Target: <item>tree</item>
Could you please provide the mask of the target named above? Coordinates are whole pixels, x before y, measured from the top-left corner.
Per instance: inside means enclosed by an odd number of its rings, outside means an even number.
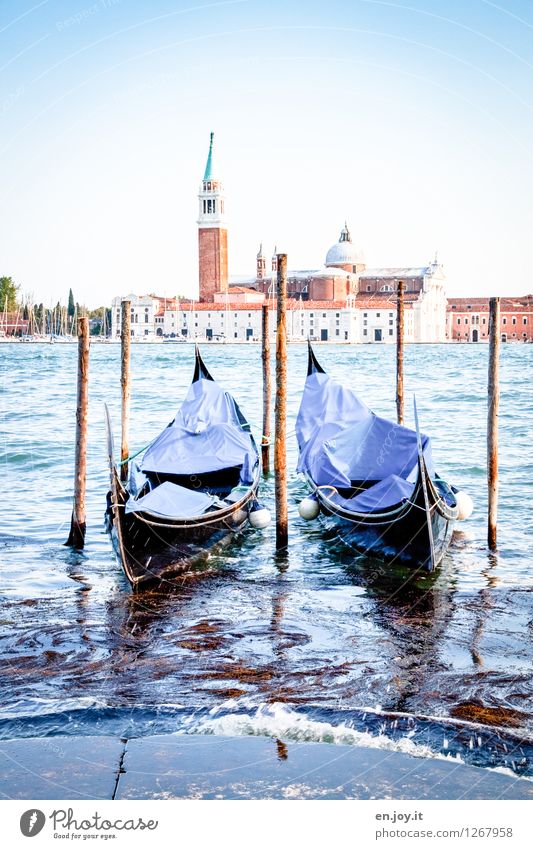
[[[7,309],[8,312],[12,312],[16,310],[18,305],[17,301],[17,297],[19,289],[19,285],[15,284],[11,277],[0,277],[0,310],[3,311]]]
[[[71,288],[69,289],[68,304],[68,317],[73,318],[75,314],[75,308],[76,310],[75,303],[73,293]]]

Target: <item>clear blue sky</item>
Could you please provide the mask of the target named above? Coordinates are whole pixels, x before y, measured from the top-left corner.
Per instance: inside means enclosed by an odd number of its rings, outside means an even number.
[[[441,0],[296,2],[292,0],[232,0],[223,3],[194,0],[4,0],[0,4],[0,176],[3,193],[0,216],[0,275],[10,275],[39,301],[65,300],[71,286],[77,299],[93,307],[127,291],[194,294],[197,284],[197,193],[206,158],[210,130],[214,130],[219,171],[226,184],[231,275],[253,274],[259,240],[269,254],[275,243],[289,255],[289,268],[320,268],[345,219],[371,266],[425,264],[437,250],[447,273],[449,295],[533,292],[529,251],[532,227],[533,3],[529,0]]]

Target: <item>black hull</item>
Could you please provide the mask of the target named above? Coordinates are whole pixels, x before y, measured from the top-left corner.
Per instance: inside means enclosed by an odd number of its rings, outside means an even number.
[[[328,492],[320,489],[308,478],[319,502],[322,514],[333,519],[339,528],[339,535],[345,544],[350,545],[360,551],[375,554],[388,563],[403,564],[416,569],[425,569],[430,571],[441,563],[449,545],[457,516],[457,508],[449,506],[439,494],[425,471],[432,537],[431,541],[420,470],[419,480],[411,500],[398,504],[386,511],[366,514],[356,514],[339,507],[327,497]]]
[[[111,471],[112,486],[106,524],[116,554],[131,585],[135,587],[178,576],[206,557],[208,553],[227,542],[247,524],[249,504],[255,500],[259,477],[239,501],[225,509],[206,514],[200,519],[175,522],[158,520],[154,515],[126,513],[124,507],[129,495],[118,479],[114,466]]]

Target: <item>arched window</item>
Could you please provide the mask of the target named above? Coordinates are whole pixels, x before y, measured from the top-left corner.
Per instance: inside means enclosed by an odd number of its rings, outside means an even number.
[[[386,284],[382,286],[381,285],[380,290],[382,292],[392,292],[393,290],[392,286],[388,284]]]

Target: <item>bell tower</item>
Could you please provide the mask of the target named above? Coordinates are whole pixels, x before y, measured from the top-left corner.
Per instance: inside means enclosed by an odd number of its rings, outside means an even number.
[[[198,219],[199,253],[199,293],[200,301],[213,301],[215,293],[228,292],[228,267],[227,228],[225,216],[225,198],[222,182],[218,179],[213,162],[213,145],[214,133],[211,133],[209,151],[204,174],[199,193],[199,215]]]
[[[263,280],[266,276],[266,258],[263,252],[263,246],[261,242],[261,244],[256,259],[256,278]]]

